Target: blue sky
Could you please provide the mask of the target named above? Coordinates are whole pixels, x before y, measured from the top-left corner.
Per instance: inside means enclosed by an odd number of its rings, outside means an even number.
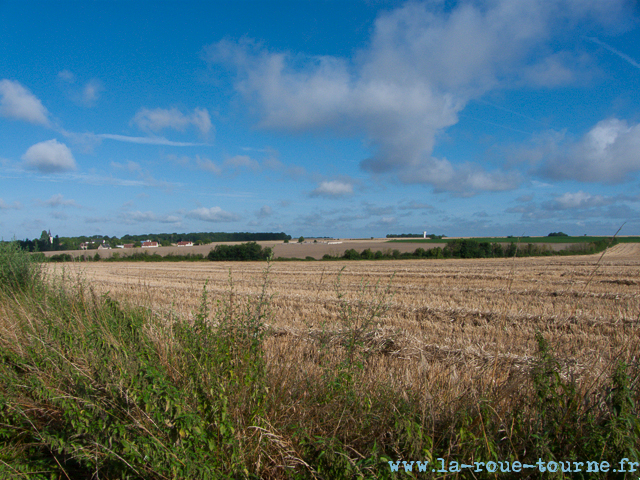
[[[555,230],[573,234],[612,234],[626,221],[621,234],[640,234],[640,13],[636,3],[619,0],[444,1],[406,2],[380,0],[318,1],[29,2],[0,0],[0,233],[4,239],[39,237],[43,228],[61,236],[207,231],[284,231],[294,236],[379,237],[389,233],[426,232],[450,235],[545,235]]]

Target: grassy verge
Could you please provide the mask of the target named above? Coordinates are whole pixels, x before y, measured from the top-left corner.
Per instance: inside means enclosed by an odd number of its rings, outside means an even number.
[[[609,378],[587,384],[566,376],[543,334],[537,336],[538,353],[526,371],[483,374],[465,393],[452,395],[441,378],[431,378],[427,367],[421,384],[405,385],[401,379],[367,375],[393,348],[371,335],[389,305],[390,286],[362,284],[355,297],[345,297],[338,278],[335,289],[340,308],[334,327],[285,344],[271,328],[269,279],[266,271],[262,290],[244,300],[235,295],[231,278],[228,297],[212,305],[204,288],[199,308],[190,320],[116,302],[108,296],[98,296],[76,280],[62,277],[44,279],[22,251],[2,251],[3,271],[0,304],[0,478],[59,479],[376,478],[471,478],[468,471],[456,472],[453,462],[548,461],[598,461],[617,465],[622,458],[638,461],[640,430],[638,415],[640,365],[618,362],[609,366]],[[448,474],[428,472],[392,472],[389,461],[436,461],[440,457],[449,468]],[[611,478],[605,473],[533,474],[532,478]],[[496,474],[485,471],[472,474],[476,478],[496,478]],[[520,476],[500,473],[502,479]],[[300,368],[302,357],[310,368]]]

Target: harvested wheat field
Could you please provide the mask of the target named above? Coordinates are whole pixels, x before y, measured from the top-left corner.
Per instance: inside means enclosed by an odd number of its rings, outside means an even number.
[[[359,333],[372,353],[367,368],[373,381],[385,379],[398,388],[423,388],[426,402],[436,390],[457,396],[476,383],[499,382],[528,372],[537,347],[534,336],[539,330],[550,343],[567,377],[598,380],[618,359],[634,365],[640,346],[640,244],[622,244],[607,251],[605,255],[501,259],[325,262],[249,263],[190,262],[180,263],[85,263],[65,268],[80,276],[99,294],[108,294],[119,301],[147,305],[160,312],[172,311],[177,318],[192,319],[200,304],[205,281],[214,319],[217,301],[236,303],[239,309],[244,299],[258,295],[265,284],[270,297],[270,316],[264,320],[269,334],[265,349],[271,366],[279,372],[284,368],[311,373],[318,364],[340,356],[347,332],[360,327]]]

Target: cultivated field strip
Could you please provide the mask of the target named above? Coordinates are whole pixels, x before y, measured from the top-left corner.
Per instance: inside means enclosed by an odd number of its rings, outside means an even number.
[[[502,382],[508,378],[528,372],[536,351],[535,333],[539,331],[551,342],[566,375],[597,379],[618,359],[634,363],[640,350],[640,257],[637,245],[617,245],[599,261],[600,256],[462,260],[430,260],[272,263],[266,274],[267,263],[168,263],[82,263],[67,267],[66,275],[79,276],[98,294],[108,293],[117,300],[150,306],[160,312],[172,312],[177,317],[189,320],[198,309],[205,281],[214,312],[217,301],[238,303],[259,294],[266,280],[272,316],[267,320],[267,354],[274,369],[302,370],[312,373],[330,354],[338,356],[351,331],[366,321],[367,308],[382,302],[388,308],[363,333],[361,339],[372,354],[367,365],[373,380],[388,377],[401,388],[425,388],[431,399],[437,391],[459,394],[484,382]],[[340,320],[349,305],[353,312],[351,321]]]

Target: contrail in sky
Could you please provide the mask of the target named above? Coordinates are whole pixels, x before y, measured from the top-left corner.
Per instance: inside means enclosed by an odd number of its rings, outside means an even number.
[[[143,144],[145,144],[175,146],[206,146],[209,144],[202,143],[180,142],[176,142],[168,140],[162,137],[134,137],[121,135],[107,134],[97,134],[96,137],[105,139],[109,139],[124,142]]]
[[[619,51],[595,37],[584,37],[588,40],[603,47],[621,58],[625,60],[633,66],[640,69],[640,64],[629,56]]]

